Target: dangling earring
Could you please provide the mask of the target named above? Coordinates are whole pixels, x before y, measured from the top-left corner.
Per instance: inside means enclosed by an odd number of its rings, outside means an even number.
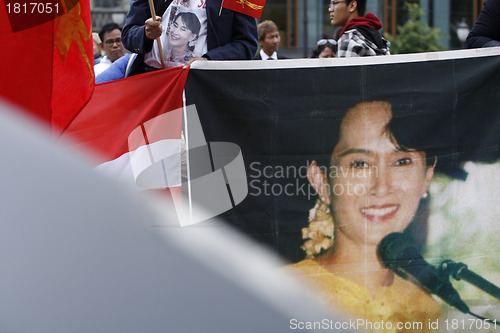
[[[334,242],[334,221],[329,206],[318,198],[314,207],[309,212],[309,226],[302,229],[302,238],[307,239],[301,247],[306,252],[307,258],[312,258],[320,254],[323,250],[327,250],[333,246]]]
[[[191,48],[195,46],[195,40],[191,40],[190,42],[189,40],[188,46]]]
[[[426,199],[427,198],[429,194],[428,195],[428,191],[427,191],[422,195],[422,199]]]

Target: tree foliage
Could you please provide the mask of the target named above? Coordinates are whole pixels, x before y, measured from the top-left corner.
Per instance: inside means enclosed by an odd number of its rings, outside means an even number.
[[[443,46],[440,42],[440,38],[441,30],[437,28],[433,28],[419,18],[423,15],[423,10],[415,3],[405,3],[409,16],[409,20],[405,23],[397,27],[397,36],[393,38],[390,34],[386,34],[386,38],[390,41],[391,45],[390,50],[391,54],[415,53],[422,52],[431,52],[444,50]]]

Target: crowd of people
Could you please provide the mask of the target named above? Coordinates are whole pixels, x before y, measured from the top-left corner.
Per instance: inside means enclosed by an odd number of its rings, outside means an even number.
[[[132,0],[123,29],[115,23],[109,23],[103,26],[98,35],[94,35],[94,47],[96,84],[106,82],[137,74],[175,66],[188,66],[195,60],[271,60],[288,59],[278,51],[282,40],[278,26],[272,20],[265,20],[256,25],[255,18],[220,7],[222,0],[206,0],[189,1],[177,0],[155,0],[155,18],[151,17],[148,2],[143,0]],[[331,0],[329,11],[332,25],[342,28],[337,40],[328,38],[319,40],[310,57],[317,58],[350,57],[389,54],[390,44],[384,39],[379,31],[382,25],[373,13],[365,14],[366,0],[355,0],[335,1]]]
[[[303,277],[310,284],[319,289],[327,303],[342,308],[352,315],[375,321],[422,321],[433,320],[441,315],[439,306],[427,293],[384,268],[376,254],[376,248],[382,238],[392,232],[402,232],[412,223],[423,200],[427,199],[427,189],[433,175],[436,159],[424,152],[402,146],[390,128],[392,117],[391,105],[385,102],[373,101],[358,104],[349,109],[342,120],[339,139],[331,149],[331,166],[348,169],[353,168],[365,171],[375,168],[383,174],[362,180],[369,189],[369,195],[354,196],[336,195],[329,190],[338,183],[350,180],[341,177],[329,178],[314,162],[309,166],[308,179],[318,194],[318,201],[312,211],[311,226],[318,220],[323,225],[328,225],[329,240],[322,252],[308,252],[308,246],[304,246],[309,258],[290,267],[293,274]],[[132,0],[123,29],[114,23],[104,25],[98,35],[94,35],[94,45],[96,84],[169,67],[188,66],[194,61],[219,60],[273,60],[288,59],[278,51],[281,41],[279,27],[272,20],[265,20],[257,25],[254,18],[221,7],[222,0],[155,0],[156,17],[151,17],[148,2],[144,0]],[[366,13],[366,0],[331,0],[329,7],[331,24],[339,28],[338,38],[326,38],[318,40],[310,58],[356,57],[390,55],[390,44],[380,32],[382,24],[372,12]],[[469,47],[500,46],[500,0],[486,0],[485,5],[467,41]],[[365,219],[384,220],[366,239],[363,229]],[[356,264],[361,256],[367,259],[363,268]],[[362,136],[357,134],[364,124],[370,124]]]
[[[150,14],[148,2],[143,0],[132,0],[123,29],[116,23],[105,24],[98,33],[93,33],[94,45],[94,69],[97,83],[102,83],[141,73],[169,67],[182,66],[187,67],[195,60],[271,60],[288,59],[285,55],[278,52],[281,42],[279,27],[272,20],[264,20],[256,26],[254,19],[249,16],[228,10],[221,7],[222,0],[199,0],[195,1],[173,0],[155,0],[156,16],[154,20]],[[331,0],[328,10],[332,26],[338,27],[335,38],[319,39],[309,58],[359,57],[390,54],[390,44],[380,32],[382,25],[379,19],[371,12],[365,13],[367,0]],[[500,46],[500,29],[499,24],[500,2],[496,0],[487,0],[467,39],[467,48]]]

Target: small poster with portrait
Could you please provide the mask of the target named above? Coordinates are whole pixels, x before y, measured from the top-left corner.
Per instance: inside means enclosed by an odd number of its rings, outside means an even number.
[[[204,0],[174,0],[162,17],[162,33],[160,40],[164,60],[166,68],[181,66],[191,59],[200,57],[207,52],[207,45],[206,41],[207,33],[207,23],[206,4]],[[157,68],[162,68],[158,43],[155,39],[152,51],[145,56],[145,63],[150,66]]]

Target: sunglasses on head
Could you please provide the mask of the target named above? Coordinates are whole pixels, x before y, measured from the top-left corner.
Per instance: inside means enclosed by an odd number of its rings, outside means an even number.
[[[318,39],[317,46],[321,46],[324,45],[328,43],[335,46],[336,44],[337,46],[337,42],[335,40],[331,39],[320,39],[319,41]]]

